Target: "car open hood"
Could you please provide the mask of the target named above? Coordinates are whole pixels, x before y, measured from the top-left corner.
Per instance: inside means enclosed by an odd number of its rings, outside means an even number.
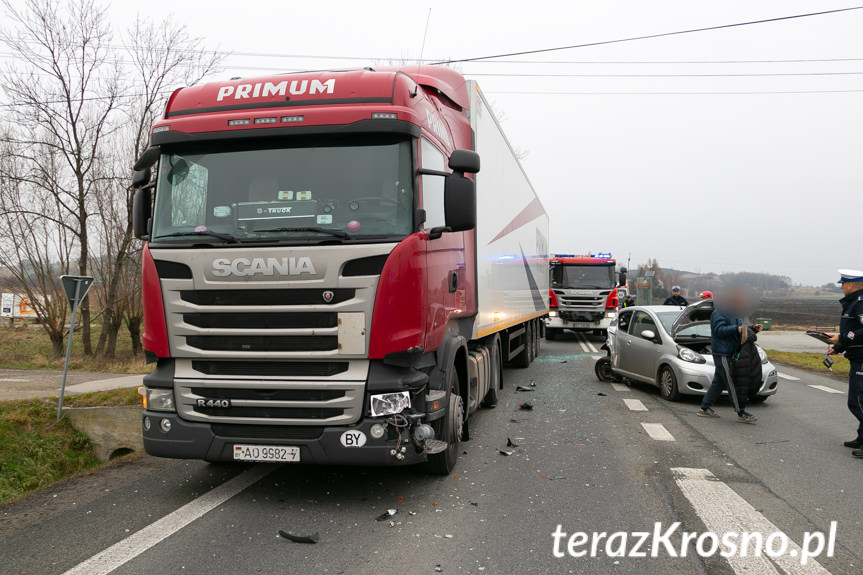
[[[714,310],[714,299],[706,299],[690,305],[685,308],[671,326],[671,333],[672,337],[676,337],[679,332],[686,328],[696,325],[709,324],[711,315]]]

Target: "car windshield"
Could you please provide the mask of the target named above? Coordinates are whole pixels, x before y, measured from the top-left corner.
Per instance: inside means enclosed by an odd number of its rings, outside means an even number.
[[[209,242],[283,242],[298,238],[337,241],[379,238],[388,239],[405,237],[413,231],[414,196],[412,181],[412,148],[409,141],[353,142],[340,137],[338,145],[322,142],[300,147],[256,148],[194,147],[162,155],[158,175],[152,235],[153,240],[188,241],[190,237]]]
[[[554,264],[550,270],[550,284],[552,288],[567,289],[608,289],[615,287],[614,270],[614,265],[570,265]]]
[[[675,336],[676,338],[685,337],[711,337],[711,329],[709,324],[698,324],[696,325],[691,325],[679,331]],[[673,324],[681,314],[678,310],[674,310],[657,312],[656,314],[666,332],[671,334]]]

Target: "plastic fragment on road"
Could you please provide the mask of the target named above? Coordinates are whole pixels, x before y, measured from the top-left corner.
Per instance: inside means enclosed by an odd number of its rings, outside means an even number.
[[[511,438],[509,436],[507,439],[507,447],[519,447],[519,445],[513,442]]]
[[[383,522],[381,521],[386,521],[391,517],[397,514],[399,510],[395,509],[388,509],[387,511],[382,514],[378,516],[377,515],[376,521]]]
[[[517,386],[516,389],[517,392],[530,392],[534,391],[534,389],[530,387],[522,386]]]
[[[523,402],[519,406],[521,410],[532,410],[534,405],[530,402]]]
[[[603,396],[604,397],[608,395],[602,392],[600,392],[596,394],[599,396]]]
[[[512,451],[509,451],[501,450],[498,452],[502,455],[506,456],[510,456],[514,454],[516,452]]]
[[[319,540],[320,537],[318,531],[310,535],[296,535],[288,533],[283,530],[279,530],[278,532],[280,536],[292,542],[298,543],[309,544],[316,544]]]

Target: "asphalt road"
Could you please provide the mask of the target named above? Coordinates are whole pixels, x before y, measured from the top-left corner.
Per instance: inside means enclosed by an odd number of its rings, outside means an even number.
[[[40,493],[30,500],[0,507],[0,572],[11,574],[113,573],[266,574],[305,573],[328,574],[443,573],[740,574],[851,575],[863,572],[862,461],[854,460],[841,442],[853,436],[854,421],[845,407],[845,395],[809,386],[844,391],[835,380],[785,368],[778,395],[749,409],[761,419],[755,426],[739,424],[727,404],[719,404],[720,419],[696,418],[697,399],[668,404],[651,387],[601,384],[592,373],[599,341],[580,342],[573,337],[543,344],[543,354],[530,369],[505,371],[506,390],[497,409],[477,412],[454,475],[434,478],[410,469],[325,468],[284,465],[234,466],[143,458],[107,472],[111,478],[92,476]],[[799,546],[806,532],[829,532],[832,520],[837,522],[834,557],[820,557],[804,566],[788,552],[777,559],[698,557],[695,544],[681,545],[679,532],[780,531]],[[678,521],[683,525],[670,538],[676,549],[687,548],[687,558],[673,557],[664,546],[645,548],[649,557],[609,557],[603,540],[596,556],[568,556],[567,540],[574,532],[653,532],[657,522],[664,531]],[[279,529],[301,535],[320,533],[316,545],[293,543],[278,536]],[[387,509],[399,510],[389,521],[375,521]],[[557,525],[566,533],[554,556]],[[513,391],[535,381],[534,392]],[[533,411],[519,410],[522,401],[532,401]],[[519,445],[507,449],[507,437]]]

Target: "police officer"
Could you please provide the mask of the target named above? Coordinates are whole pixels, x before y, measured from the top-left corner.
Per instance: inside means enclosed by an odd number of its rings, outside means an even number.
[[[851,412],[860,422],[855,440],[844,442],[845,446],[853,449],[852,454],[856,457],[863,457],[863,271],[842,269],[838,271],[841,277],[839,282],[845,295],[840,301],[843,311],[841,316],[839,333],[831,336],[828,342],[833,344],[828,353],[832,355],[843,353],[850,363],[848,407]]]
[[[681,294],[681,287],[676,285],[672,287],[672,295],[667,298],[664,302],[664,305],[689,306],[688,302]]]

